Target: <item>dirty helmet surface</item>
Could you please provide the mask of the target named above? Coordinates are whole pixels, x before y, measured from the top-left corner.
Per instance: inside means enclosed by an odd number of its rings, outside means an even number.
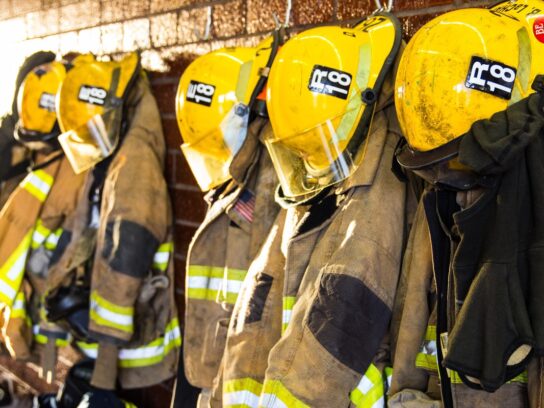
[[[225,48],[211,52],[198,58],[190,64],[181,77],[176,98],[176,115],[183,142],[181,149],[202,191],[207,191],[222,184],[231,178],[229,171],[230,164],[246,139],[251,112],[255,105],[257,96],[264,88],[263,74],[273,59],[277,45],[277,35],[266,39],[256,47],[245,47]]]
[[[58,93],[56,107],[60,127],[63,133],[59,137],[59,141],[74,171],[78,174],[92,167],[112,154],[118,145],[123,117],[123,106],[129,91],[140,73],[140,56],[136,53],[132,53],[119,61],[97,61],[90,55],[81,56],[75,59]]]
[[[400,124],[407,143],[397,154],[397,159],[402,166],[412,170],[433,184],[450,186],[457,190],[469,189],[479,184],[478,177],[456,160],[460,138],[478,120],[488,118],[534,92],[531,86],[536,76],[544,71],[544,2],[540,0],[522,0],[500,3],[489,9],[468,9],[448,12],[430,21],[417,32],[409,43],[401,59],[395,85],[395,103]]]
[[[399,22],[392,14],[378,12],[353,28],[330,26],[315,28],[301,33],[288,40],[278,53],[270,73],[267,95],[267,105],[273,131],[266,135],[265,142],[271,156],[285,196],[292,197],[306,195],[343,180],[351,175],[364,158],[365,141],[368,135],[376,105],[385,77],[392,67],[400,46],[401,38]]]
[[[28,73],[24,80],[19,90],[17,98],[17,107],[19,120],[15,128],[15,138],[20,142],[32,148],[40,143],[55,141],[60,132],[57,122],[57,117],[55,109],[55,98],[58,90],[66,74],[66,67],[64,63],[55,61],[38,66]]]

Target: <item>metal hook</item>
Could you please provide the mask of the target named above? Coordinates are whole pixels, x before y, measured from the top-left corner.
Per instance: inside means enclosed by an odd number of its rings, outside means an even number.
[[[208,40],[210,38],[212,21],[212,10],[211,6],[208,6],[207,9],[206,25],[205,25],[203,34],[198,30],[196,26],[196,22],[195,22],[193,27],[193,31],[195,35],[199,40],[204,41]]]
[[[385,7],[382,3],[381,0],[375,0],[375,2],[377,9],[376,11],[385,11],[389,12],[392,10],[393,6],[393,1],[395,0],[387,0],[387,4]]]
[[[292,0],[286,0],[286,11],[283,25],[279,20],[277,13],[273,12],[272,15],[275,25],[275,29],[278,30],[283,27],[283,28],[287,28],[289,26],[292,7]]]

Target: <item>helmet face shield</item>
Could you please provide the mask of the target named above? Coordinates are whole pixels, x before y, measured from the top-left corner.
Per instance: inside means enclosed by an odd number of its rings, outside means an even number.
[[[249,115],[249,111],[248,107],[242,104],[237,104],[232,107],[217,129],[213,129],[206,135],[199,140],[193,143],[185,143],[181,145],[181,149],[202,191],[207,191],[216,186],[221,184],[230,178],[229,168],[233,158],[239,151],[245,139],[247,134]]]
[[[138,54],[134,53],[129,55],[120,61],[100,62],[89,56],[82,56],[74,61],[74,66],[68,73],[57,98],[57,109],[60,127],[63,132],[59,137],[59,141],[72,167],[76,173],[80,173],[92,167],[111,155],[116,149],[119,143],[123,113],[123,106],[128,93],[140,72],[140,60]]]
[[[176,98],[176,114],[183,142],[181,149],[186,158],[199,186],[204,192],[222,184],[231,178],[229,170],[230,165],[246,139],[249,123],[252,95],[257,92],[262,82],[259,71],[267,65],[272,48],[270,44],[272,39],[267,39],[257,48],[227,48],[214,51],[198,58],[190,64],[181,77]]]
[[[59,141],[70,163],[76,174],[83,172],[111,155],[118,145],[122,114],[122,110],[119,106],[119,108],[108,110],[101,115],[97,114],[89,119],[86,123],[75,129],[67,131],[59,136]]]
[[[348,177],[356,168],[358,160],[347,148],[349,141],[349,132],[359,119],[360,110],[356,108],[343,113],[337,117],[329,119],[309,130],[284,138],[276,138],[271,128],[264,136],[265,143],[276,169],[282,169],[278,173],[284,194],[288,197],[293,197],[307,194],[343,180]],[[310,145],[307,140],[313,140]]]
[[[400,27],[395,17],[385,13],[373,16],[351,29],[334,26],[319,27],[301,33],[290,39],[279,51],[270,73],[267,96],[267,104],[273,131],[264,139],[275,166],[283,192],[288,198],[307,195],[343,180],[353,174],[363,159],[366,139],[383,82],[393,63],[400,46]]]

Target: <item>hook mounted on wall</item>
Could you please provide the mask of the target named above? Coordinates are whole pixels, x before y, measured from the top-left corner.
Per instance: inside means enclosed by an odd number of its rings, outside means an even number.
[[[283,28],[287,28],[289,26],[290,22],[291,13],[292,5],[292,0],[286,0],[286,10],[283,25],[279,20],[279,19],[278,15],[274,12],[272,16],[274,20],[276,30],[277,30],[283,27]]]
[[[212,6],[207,6],[206,22],[203,33],[200,29],[197,28],[197,22],[195,21],[193,25],[193,30],[196,37],[201,41],[205,41],[209,39],[211,34],[212,18]]]
[[[377,8],[376,12],[385,11],[389,12],[392,10],[393,6],[394,0],[387,0],[387,5],[382,4],[382,1],[380,0],[375,0],[376,8]]]

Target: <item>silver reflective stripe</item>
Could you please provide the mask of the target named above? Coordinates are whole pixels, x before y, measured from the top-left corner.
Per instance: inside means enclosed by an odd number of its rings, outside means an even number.
[[[102,307],[95,301],[91,301],[91,309],[96,312],[99,316],[105,320],[124,326],[133,326],[133,316],[117,313]]]
[[[227,406],[234,405],[245,405],[253,408],[257,408],[259,403],[259,396],[247,390],[242,390],[240,391],[235,391],[224,394],[223,395],[224,404]]]
[[[273,394],[266,393],[261,396],[262,402],[261,406],[268,408],[288,408],[288,407],[284,402],[279,399],[277,395]]]

